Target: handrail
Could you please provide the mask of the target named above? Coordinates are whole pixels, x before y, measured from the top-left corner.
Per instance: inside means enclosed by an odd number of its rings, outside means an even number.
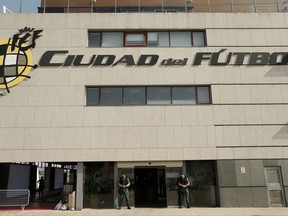
[[[3,206],[20,206],[22,211],[23,211],[26,206],[29,205],[30,199],[30,191],[27,189],[10,189],[6,190],[0,190],[0,207]]]

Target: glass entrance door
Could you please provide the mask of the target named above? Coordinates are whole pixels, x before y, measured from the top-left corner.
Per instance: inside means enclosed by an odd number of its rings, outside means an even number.
[[[166,183],[165,178],[166,180],[165,173],[165,168],[147,168],[135,167],[134,172],[135,178],[134,176],[135,182],[135,207],[167,207]]]
[[[280,167],[266,167],[265,169],[265,173],[267,188],[268,198],[269,202],[269,206],[274,207],[281,207],[286,206],[284,194],[283,189],[282,176]]]

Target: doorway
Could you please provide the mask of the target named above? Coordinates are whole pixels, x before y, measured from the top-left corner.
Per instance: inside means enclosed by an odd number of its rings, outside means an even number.
[[[282,176],[281,168],[279,167],[266,167],[265,170],[265,175],[266,179],[267,189],[269,204],[270,207],[282,207],[286,206],[283,187]]]
[[[162,168],[157,167],[151,168],[152,167],[147,168],[135,167],[134,173],[135,177],[135,207],[167,207],[166,181],[165,168],[166,167],[160,167]]]

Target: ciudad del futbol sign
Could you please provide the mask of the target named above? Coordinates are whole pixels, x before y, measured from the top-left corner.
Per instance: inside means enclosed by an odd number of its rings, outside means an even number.
[[[0,89],[5,89],[10,93],[10,88],[20,83],[25,79],[31,78],[30,71],[39,67],[52,67],[56,68],[69,67],[115,67],[121,65],[131,67],[152,67],[157,65],[165,67],[186,66],[199,66],[203,64],[214,66],[243,66],[288,65],[288,52],[231,52],[226,49],[222,49],[216,52],[200,52],[192,53],[192,57],[179,59],[172,56],[168,58],[163,58],[156,54],[145,54],[137,55],[128,54],[121,56],[117,56],[112,54],[102,55],[98,55],[96,50],[95,54],[88,56],[82,53],[76,54],[71,54],[67,49],[59,50],[47,50],[41,55],[38,64],[34,64],[33,61],[32,49],[36,47],[36,40],[40,37],[43,30],[37,30],[33,28],[29,28],[25,27],[8,39],[0,40]],[[60,61],[59,59],[64,59]]]

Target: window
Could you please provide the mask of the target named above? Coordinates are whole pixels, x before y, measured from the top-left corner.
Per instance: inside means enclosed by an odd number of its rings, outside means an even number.
[[[170,88],[168,87],[148,87],[147,90],[147,104],[171,104],[171,95]]]
[[[195,87],[172,87],[172,104],[196,104],[196,92]]]
[[[87,106],[92,105],[98,105],[99,103],[99,88],[94,88],[95,87],[91,88],[87,88],[86,91],[86,104]]]
[[[145,88],[143,87],[125,87],[124,90],[124,97],[123,104],[128,105],[141,105],[145,104]]]
[[[192,34],[193,42],[193,46],[201,47],[205,46],[205,36],[204,32],[193,32]]]
[[[102,47],[123,47],[123,33],[121,32],[103,32],[102,35]]]
[[[101,33],[99,32],[89,32],[88,37],[88,46],[91,47],[100,47],[101,45]]]
[[[137,105],[184,105],[207,104],[211,104],[211,95],[209,86],[135,86],[113,87],[101,87],[98,86],[94,87],[86,87],[86,106],[108,106]]]
[[[126,33],[125,36],[125,46],[146,46],[146,34],[144,33]]]
[[[100,105],[121,105],[122,103],[122,88],[114,87],[113,88],[107,87],[102,87],[100,93]]]
[[[139,32],[106,32],[88,31],[88,46],[91,47],[123,47],[123,46],[127,47],[136,46],[141,47],[139,46],[150,47],[188,47],[195,46],[199,47],[206,46],[206,41],[205,37],[206,37],[205,31],[167,31]]]
[[[210,102],[210,96],[209,92],[210,92],[208,87],[198,87],[197,90],[198,100],[198,104],[209,104]]]
[[[170,32],[170,46],[173,47],[187,47],[192,46],[191,37],[191,32]]]
[[[147,46],[152,47],[169,47],[169,32],[148,32]]]

